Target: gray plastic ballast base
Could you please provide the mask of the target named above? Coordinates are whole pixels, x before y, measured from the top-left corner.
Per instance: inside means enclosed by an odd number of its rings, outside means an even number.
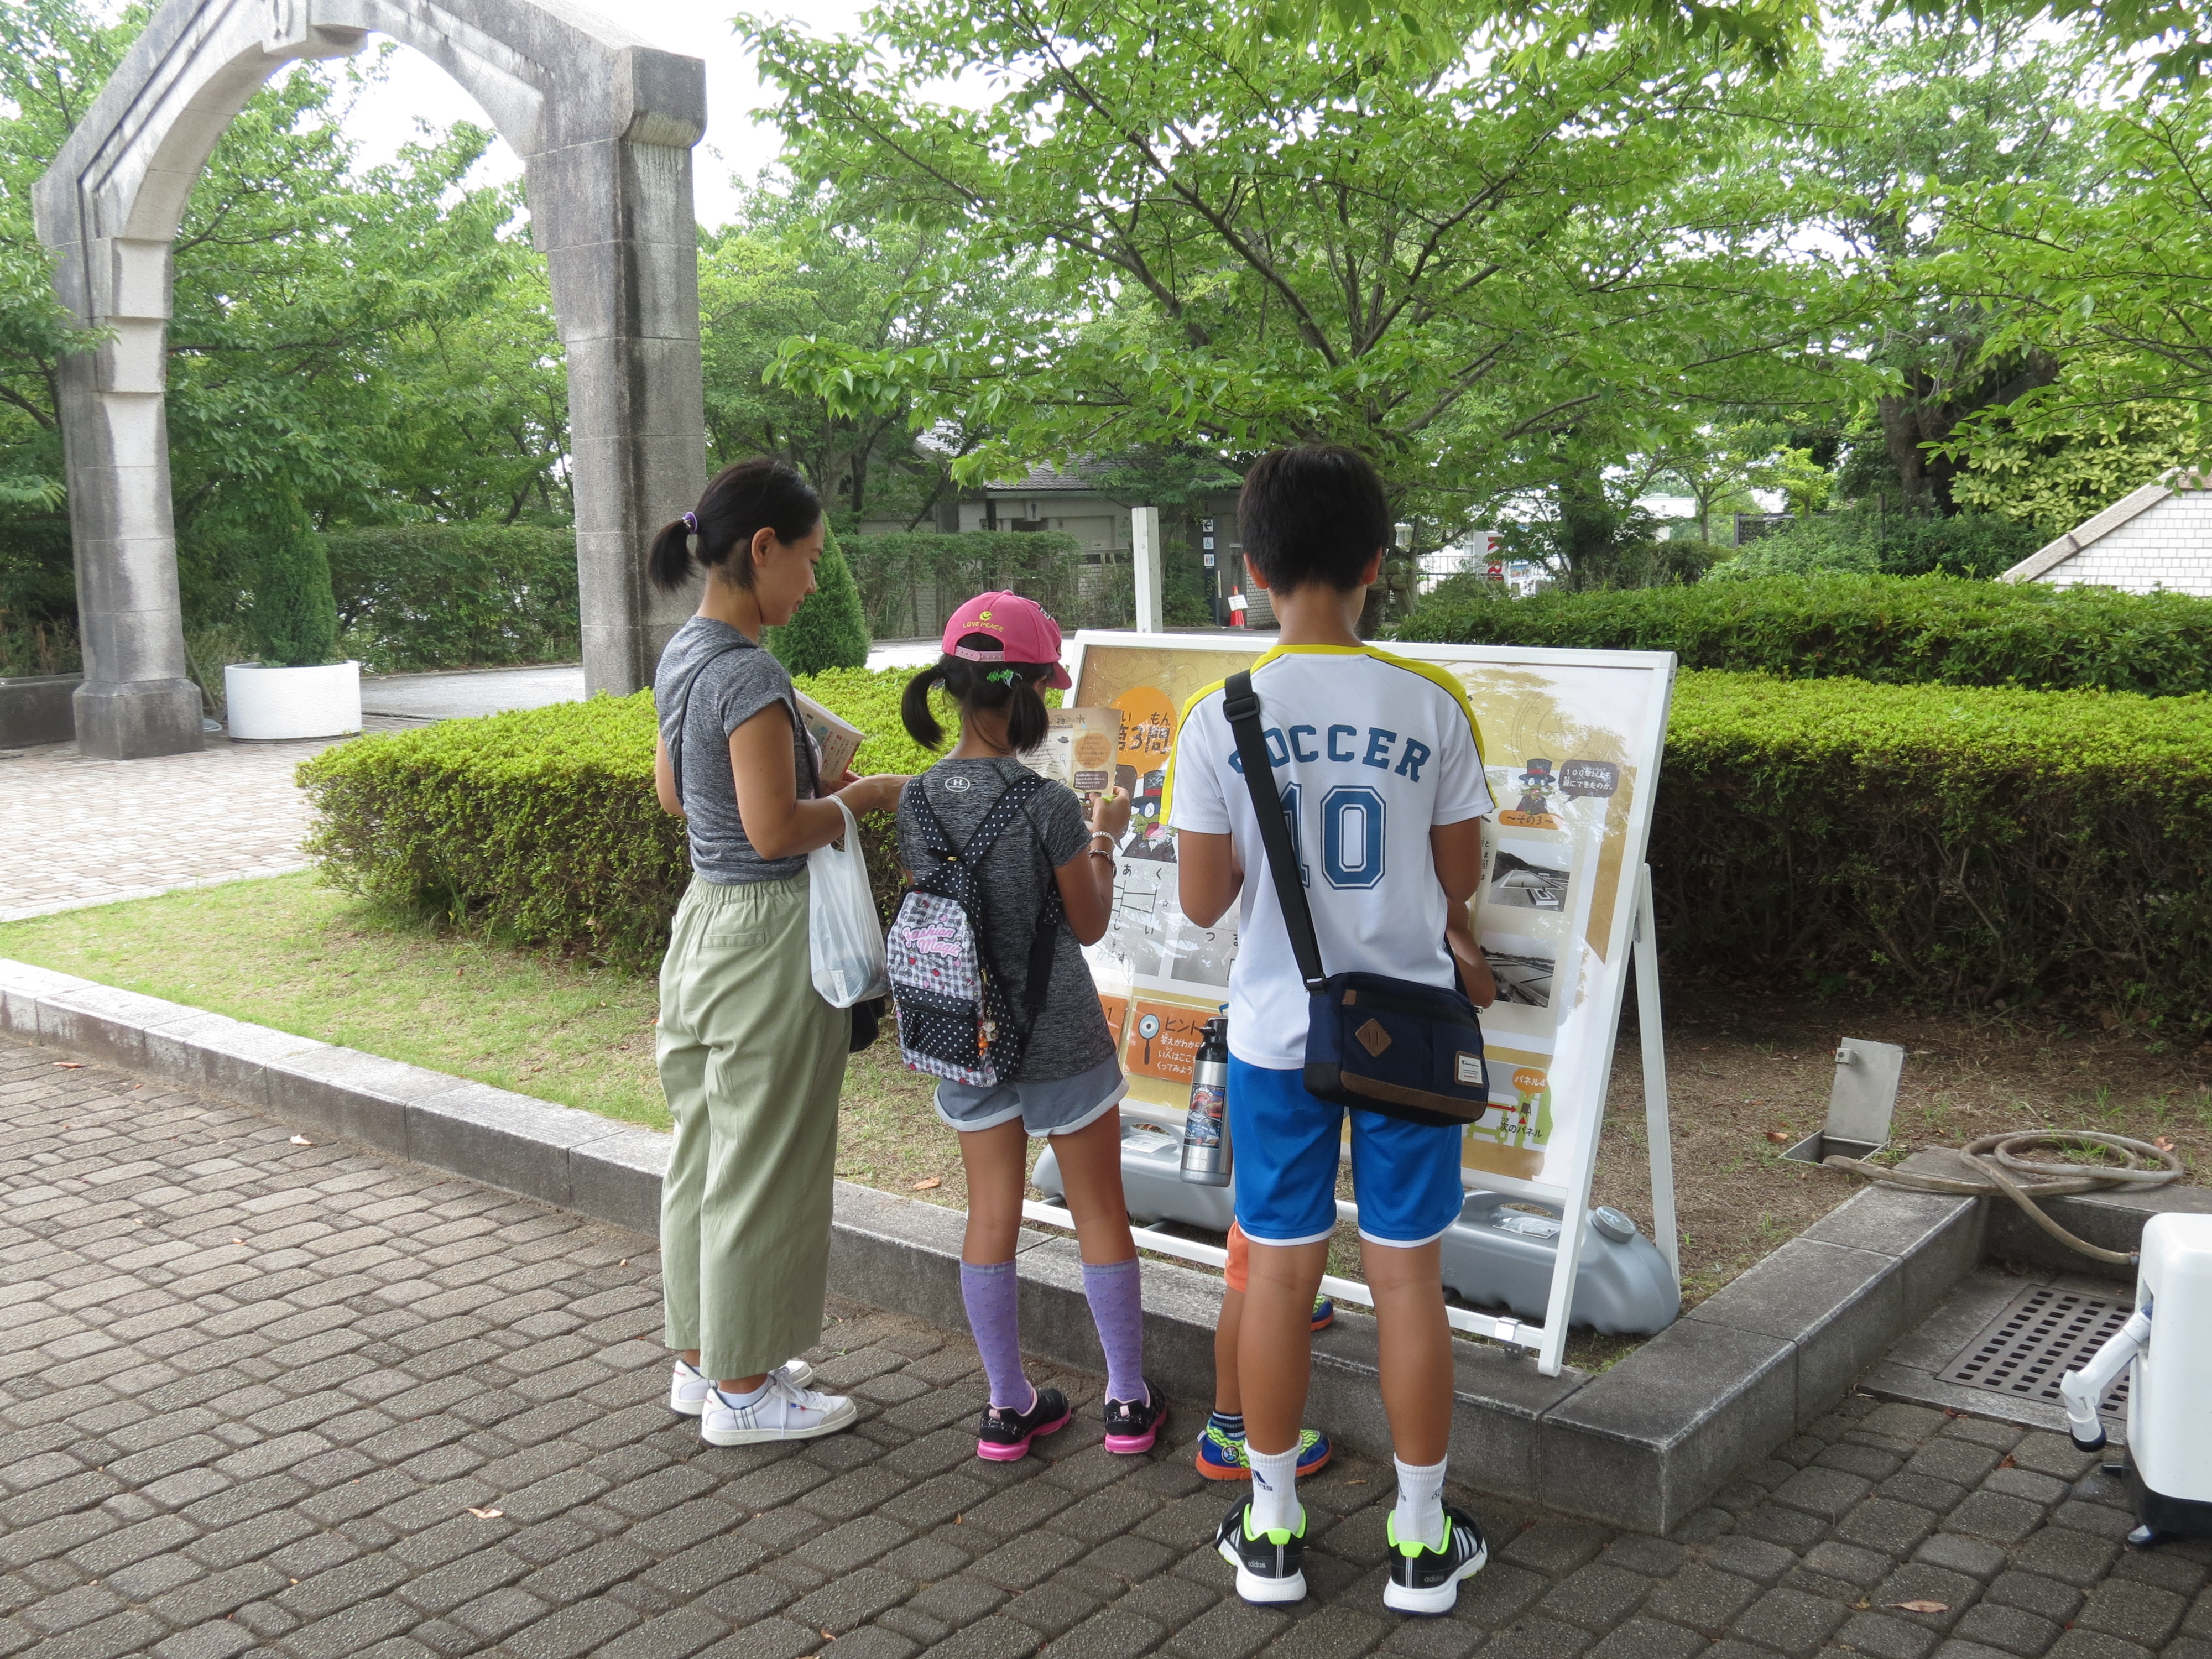
[[[1461,1218],[1440,1239],[1443,1283],[1474,1306],[1506,1308],[1521,1319],[1540,1322],[1546,1313],[1557,1248],[1559,1209],[1555,1206],[1506,1207],[1520,1202],[1488,1191],[1468,1193]],[[1652,1334],[1673,1323],[1680,1310],[1680,1287],[1657,1247],[1638,1230],[1620,1239],[1591,1224],[1578,1263],[1569,1322],[1612,1334]],[[1144,1225],[1165,1221],[1224,1233],[1233,1219],[1234,1187],[1187,1183],[1180,1176],[1181,1141],[1171,1130],[1130,1121],[1123,1129],[1122,1170],[1126,1203],[1131,1219]],[[1032,1177],[1035,1186],[1054,1198],[1065,1198],[1055,1157],[1048,1146],[1040,1157]]]

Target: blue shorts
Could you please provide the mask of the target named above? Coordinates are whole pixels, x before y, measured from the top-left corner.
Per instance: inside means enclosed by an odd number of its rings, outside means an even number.
[[[1353,1178],[1361,1239],[1382,1245],[1413,1246],[1435,1240],[1459,1218],[1465,1201],[1461,1176],[1462,1129],[1418,1125],[1320,1100],[1305,1091],[1300,1070],[1262,1068],[1231,1056],[1227,1108],[1230,1125],[1237,1222],[1250,1240],[1263,1244],[1297,1245],[1330,1238],[1336,1226],[1335,1188],[1345,1113],[1351,1112]]]

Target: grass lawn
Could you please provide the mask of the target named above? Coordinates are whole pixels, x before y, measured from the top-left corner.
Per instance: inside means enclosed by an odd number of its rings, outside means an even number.
[[[393,918],[301,875],[222,885],[0,925],[0,954],[132,990],[411,1062],[631,1122],[668,1126],[653,1060],[653,981]],[[2179,1049],[2115,1029],[2078,1030],[2051,1022],[1937,1014],[1876,1004],[1823,1004],[1692,983],[1668,988],[1668,1054],[1686,1301],[1698,1302],[1858,1189],[1837,1172],[1783,1162],[1782,1147],[1820,1125],[1838,1036],[1862,1035],[1901,1042],[1910,1052],[1893,1145],[1954,1144],[2002,1129],[2100,1127],[2174,1144],[2197,1179],[2212,1156],[2212,1045]],[[852,1060],[841,1107],[840,1176],[963,1211],[967,1199],[955,1137],[933,1115],[928,1082],[903,1069],[889,1036]],[[1622,1033],[1594,1194],[1649,1224],[1650,1204],[1636,1041]],[[1569,1348],[1573,1362],[1595,1370],[1636,1344],[1578,1333]],[[1359,1278],[1353,1230],[1346,1224],[1331,1251],[1332,1271]]]
[[[303,874],[215,886],[0,925],[0,954],[124,988],[435,1069],[628,1121],[665,1129],[670,1121],[653,1062],[657,991],[651,978],[591,967],[390,917]],[[930,1110],[928,1086],[896,1062],[896,1045],[884,1038],[851,1062],[842,1110],[840,1176],[882,1188],[913,1192],[918,1182],[939,1181],[916,1195],[965,1209],[957,1146]]]

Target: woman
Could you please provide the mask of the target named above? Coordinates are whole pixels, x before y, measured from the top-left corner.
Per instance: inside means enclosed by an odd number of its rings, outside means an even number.
[[[819,497],[788,464],[762,459],[726,468],[710,482],[696,508],[661,530],[650,549],[649,577],[660,590],[677,591],[702,566],[707,584],[696,613],[668,641],[656,676],[656,790],[662,807],[685,818],[694,877],[678,910],[659,981],[659,1070],[675,1122],[675,1144],[664,1186],[662,1240],[666,1342],[678,1351],[671,1407],[701,1419],[702,1438],[718,1446],[808,1438],[847,1427],[857,1419],[850,1400],[808,1389],[812,1370],[792,1357],[818,1341],[823,1312],[839,1102],[851,1017],[824,1001],[811,984],[806,854],[845,835],[844,812],[822,793],[788,673],[758,642],[763,627],[786,624],[814,584],[824,536]],[[846,777],[835,793],[855,814],[896,808],[904,776]]]

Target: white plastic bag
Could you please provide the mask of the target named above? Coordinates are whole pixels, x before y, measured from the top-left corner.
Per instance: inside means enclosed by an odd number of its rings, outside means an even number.
[[[836,801],[847,823],[842,848],[836,842],[809,853],[811,977],[817,992],[834,1006],[845,1007],[887,994],[890,989],[883,930],[878,915],[855,819],[848,805]]]

